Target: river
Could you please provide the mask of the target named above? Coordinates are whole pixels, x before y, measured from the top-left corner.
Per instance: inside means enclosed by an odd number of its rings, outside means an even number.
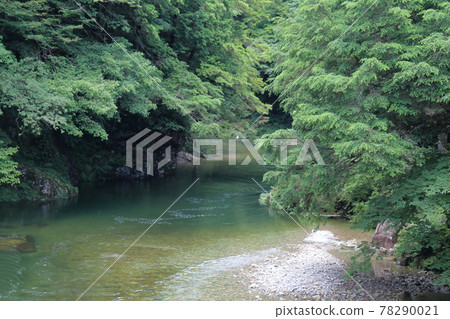
[[[191,184],[199,177],[198,182],[83,296],[81,300],[253,300],[254,296],[242,280],[237,279],[236,274],[242,268],[262,260],[283,247],[300,244],[306,235],[292,220],[269,212],[269,208],[259,205],[258,200],[261,190],[251,178],[260,181],[267,167],[254,165],[246,166],[228,166],[226,162],[205,162],[199,166],[185,165],[178,167],[175,176],[147,181],[119,182],[82,186],[78,199],[70,203],[1,205],[0,210],[0,233],[5,234],[27,234],[34,238],[38,251],[31,253],[0,253],[0,300],[76,300],[172,203]],[[330,221],[321,228],[330,230],[341,240],[369,240],[371,234],[350,228],[348,223],[341,221]]]

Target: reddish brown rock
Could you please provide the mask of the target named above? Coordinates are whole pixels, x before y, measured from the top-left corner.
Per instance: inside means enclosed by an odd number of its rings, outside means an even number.
[[[394,248],[394,246],[397,242],[397,236],[398,228],[392,226],[391,222],[389,220],[385,220],[384,222],[378,224],[376,228],[375,234],[372,240],[373,245],[379,244],[379,247],[383,249],[384,250],[389,250]]]

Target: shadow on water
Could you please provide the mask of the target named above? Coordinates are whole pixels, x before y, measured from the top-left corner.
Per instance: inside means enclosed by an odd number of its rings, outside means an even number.
[[[76,200],[61,200],[47,203],[31,202],[3,203],[0,203],[0,232],[4,229],[13,229],[25,227],[44,227],[48,225],[50,221],[64,215],[65,209],[76,205]]]

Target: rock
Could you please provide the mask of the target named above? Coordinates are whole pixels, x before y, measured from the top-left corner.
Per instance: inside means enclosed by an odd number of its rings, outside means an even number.
[[[393,249],[395,244],[397,243],[397,235],[398,229],[394,227],[392,227],[392,225],[389,220],[385,220],[384,222],[378,224],[376,228],[375,234],[372,240],[373,245],[379,244],[381,249],[382,247],[384,252]]]
[[[410,259],[409,254],[406,254],[401,257],[402,258],[397,259],[397,264],[401,266],[408,266],[408,265],[410,261]]]
[[[115,178],[123,180],[132,180],[141,179],[145,178],[145,173],[135,170],[132,168],[125,166],[120,166],[122,167],[118,167],[115,171]]]
[[[0,201],[12,202],[26,200],[48,202],[57,200],[74,198],[78,196],[78,189],[69,182],[68,177],[60,176],[54,173],[42,170],[38,168],[30,168],[27,167],[20,169],[20,183],[15,184],[10,186],[8,192],[0,192]]]
[[[0,252],[16,251],[21,252],[35,252],[36,248],[33,240],[30,236],[26,235],[0,235]]]
[[[181,151],[177,155],[177,162],[180,163],[188,163],[193,162],[193,155],[189,153]]]

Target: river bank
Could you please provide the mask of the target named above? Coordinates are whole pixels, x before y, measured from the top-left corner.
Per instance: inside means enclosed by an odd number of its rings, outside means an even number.
[[[248,282],[249,287],[256,299],[264,300],[268,299],[291,300],[324,300],[328,301],[345,300],[377,300],[388,301],[408,298],[409,294],[415,299],[424,299],[426,294],[450,294],[450,288],[432,285],[437,276],[429,272],[412,272],[406,275],[384,273],[382,277],[368,274],[357,274],[351,278],[346,276],[347,262],[336,256],[342,253],[346,254],[355,249],[355,241],[344,242],[338,239],[329,231],[319,231],[309,236],[299,245],[292,245],[276,251],[277,253],[267,257],[265,260],[242,269],[243,280]]]

